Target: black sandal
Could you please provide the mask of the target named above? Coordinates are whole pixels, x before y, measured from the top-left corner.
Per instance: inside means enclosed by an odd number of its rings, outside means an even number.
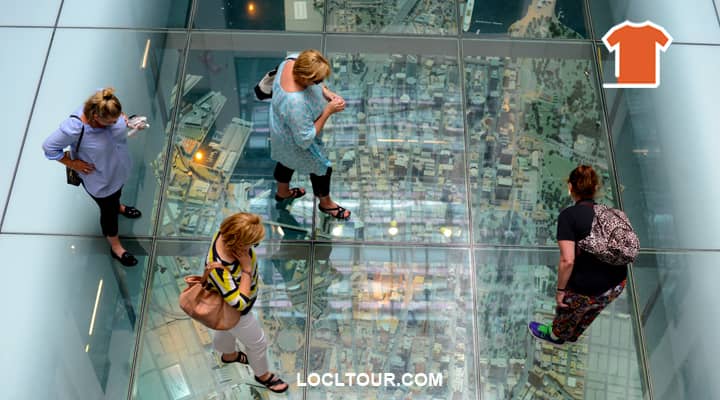
[[[125,206],[123,212],[120,212],[120,214],[127,218],[134,219],[141,218],[142,214],[139,210],[131,206]]]
[[[124,266],[131,267],[131,266],[135,266],[138,262],[138,261],[130,252],[126,251],[120,256],[118,256],[114,253],[112,249],[110,249],[110,252],[113,258],[117,260]]]
[[[243,364],[249,364],[249,362],[246,354],[238,349],[238,356],[233,360],[229,361],[225,361],[222,357],[222,354],[220,358],[220,359],[223,363],[228,364],[236,362]]]
[[[292,200],[303,197],[306,193],[306,192],[303,188],[299,188],[295,187],[297,188],[291,188],[290,190],[291,194],[287,197],[280,197],[280,196],[276,194],[274,199],[278,202],[280,202],[288,200]]]
[[[284,381],[273,373],[271,373],[270,377],[264,381],[255,376],[256,381],[264,386],[269,390],[275,393],[282,393],[286,391],[289,387]],[[271,388],[271,387],[282,384],[286,384],[284,388],[280,390]]]
[[[339,206],[332,208],[325,208],[319,205],[318,206],[319,210],[324,213],[330,216],[340,220],[347,220],[351,217],[351,212],[343,207]],[[345,214],[346,210],[348,212],[346,217]]]

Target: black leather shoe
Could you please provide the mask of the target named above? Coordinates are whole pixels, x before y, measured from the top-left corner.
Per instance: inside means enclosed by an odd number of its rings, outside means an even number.
[[[123,256],[117,256],[110,248],[110,252],[113,258],[117,260],[124,266],[130,267],[133,266],[137,265],[138,261],[130,252],[126,251],[121,255]]]
[[[127,218],[134,219],[139,218],[143,215],[142,214],[139,210],[131,206],[125,206],[124,208],[124,212],[120,212],[120,214]]]

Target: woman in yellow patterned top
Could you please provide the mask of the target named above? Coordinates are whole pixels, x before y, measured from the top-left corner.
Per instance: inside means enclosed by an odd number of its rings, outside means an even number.
[[[267,341],[261,326],[256,318],[250,311],[257,297],[258,285],[257,256],[253,250],[264,238],[265,230],[258,215],[246,213],[237,213],[223,220],[219,230],[215,235],[207,256],[206,264],[218,266],[208,275],[215,290],[221,293],[226,302],[240,311],[242,315],[237,325],[227,331],[215,331],[213,342],[214,348],[221,353],[221,360],[225,363],[237,362],[250,365],[255,375],[255,380],[274,392],[281,393],[287,390],[288,385],[274,373],[269,372],[267,353]],[[236,338],[244,345],[247,354],[236,348]]]

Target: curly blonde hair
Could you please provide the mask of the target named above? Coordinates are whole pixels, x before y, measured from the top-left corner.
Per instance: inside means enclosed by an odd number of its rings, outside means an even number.
[[[232,251],[237,251],[244,246],[256,244],[262,241],[265,236],[265,229],[259,216],[255,214],[242,212],[231,215],[222,221],[220,228],[220,234],[225,245]]]
[[[331,69],[328,60],[317,50],[309,49],[301,52],[294,63],[292,73],[294,78],[302,82],[314,82],[326,79],[331,73]]]

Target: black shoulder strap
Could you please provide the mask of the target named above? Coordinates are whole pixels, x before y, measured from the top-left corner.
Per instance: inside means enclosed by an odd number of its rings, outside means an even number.
[[[82,123],[82,119],[79,116],[75,115],[70,115],[70,118],[74,118],[80,120],[82,124],[82,126],[80,136],[75,149],[75,153],[77,153],[79,150],[80,144],[82,140],[84,133],[84,123]]]

